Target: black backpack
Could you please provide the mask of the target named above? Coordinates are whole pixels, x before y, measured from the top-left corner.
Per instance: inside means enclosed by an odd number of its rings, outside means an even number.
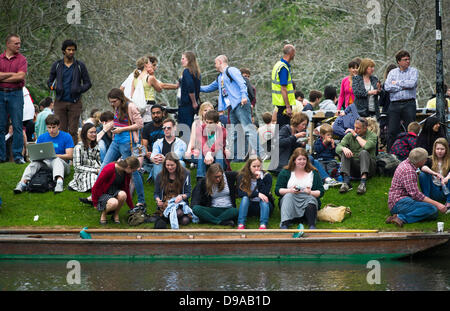
[[[46,165],[43,165],[39,170],[30,180],[28,184],[27,190],[30,192],[34,192],[43,193],[50,191],[53,191],[56,185],[56,184],[53,179],[53,173],[51,169]]]
[[[252,103],[255,99],[255,91],[249,80],[243,76],[241,77],[243,78],[247,88],[247,93],[249,98],[249,102]],[[227,67],[225,71],[225,72],[229,79],[231,83],[234,81],[228,71],[229,67]]]

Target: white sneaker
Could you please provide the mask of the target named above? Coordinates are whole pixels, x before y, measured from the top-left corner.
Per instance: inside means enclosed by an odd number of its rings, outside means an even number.
[[[325,179],[325,183],[332,187],[337,186],[342,184],[342,183],[337,181],[333,178],[328,177]]]
[[[26,184],[25,184],[21,181],[20,180],[16,186],[16,188],[12,191],[16,194],[22,193],[22,192],[26,190],[27,186]]]
[[[63,180],[59,179],[58,179],[56,183],[56,185],[54,191],[55,193],[59,193],[63,191]]]

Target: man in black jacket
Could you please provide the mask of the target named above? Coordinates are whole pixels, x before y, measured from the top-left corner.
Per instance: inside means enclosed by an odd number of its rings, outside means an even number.
[[[75,59],[74,55],[77,49],[76,43],[71,40],[65,40],[62,45],[63,59],[57,61],[52,65],[49,78],[47,82],[50,89],[56,91],[56,97],[54,105],[54,113],[59,117],[61,130],[69,132],[76,146],[78,139],[78,128],[79,120],[82,110],[81,94],[89,90],[92,86],[87,69],[84,63]]]

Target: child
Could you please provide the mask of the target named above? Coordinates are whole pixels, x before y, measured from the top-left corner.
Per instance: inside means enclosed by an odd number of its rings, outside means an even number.
[[[305,107],[304,105],[303,111],[313,111],[319,104],[322,97],[322,93],[321,92],[316,90],[312,90],[309,94],[309,102]]]
[[[412,122],[408,125],[407,132],[403,132],[398,135],[395,141],[390,150],[390,153],[396,155],[399,160],[402,161],[406,160],[411,150],[416,147],[417,139],[419,133],[421,128],[420,124],[417,122]]]
[[[335,87],[331,86],[326,86],[324,90],[324,98],[325,100],[320,103],[319,106],[319,110],[326,111],[331,111],[336,112],[337,110],[336,104],[337,100],[337,92]]]
[[[271,140],[274,133],[275,128],[275,124],[272,123],[272,115],[270,112],[266,112],[262,114],[262,118],[264,123],[258,130],[259,139],[262,150],[261,149],[261,154],[263,161],[268,159],[270,158],[271,146]]]
[[[339,165],[335,158],[336,154],[335,147],[336,149],[335,143],[333,139],[333,129],[331,125],[325,123],[320,126],[320,137],[315,141],[314,146],[314,156],[322,165],[330,175],[333,178],[337,177],[338,169]]]

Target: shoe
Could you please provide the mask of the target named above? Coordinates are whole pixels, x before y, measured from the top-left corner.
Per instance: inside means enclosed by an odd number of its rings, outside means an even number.
[[[313,225],[309,226],[309,229],[315,229],[317,228]]]
[[[266,225],[265,224],[261,224],[259,228],[260,230],[264,230],[267,229]]]
[[[111,215],[111,221],[115,224],[120,224],[120,220],[115,220],[113,215],[112,217]]]
[[[20,181],[17,185],[15,189],[12,191],[16,194],[22,193],[22,192],[26,190],[27,187],[28,186]]]
[[[17,164],[25,164],[26,163],[24,159],[22,158],[18,158],[13,161]]]
[[[389,219],[389,223],[391,223],[397,225],[399,227],[403,227],[404,222],[399,218],[397,214],[393,215],[390,219],[388,218]],[[387,219],[386,221],[388,221]]]
[[[107,220],[102,220],[100,219],[99,223],[102,225],[106,225],[107,224]]]
[[[223,221],[222,221],[218,224],[225,226],[229,226],[234,227],[235,225],[234,221],[232,220],[225,220]]]
[[[357,189],[357,194],[363,195],[362,194],[366,193],[366,184],[364,183],[360,183],[360,184]]]
[[[390,215],[392,216],[387,217],[387,219],[385,221],[386,224],[390,224],[392,222],[392,218],[395,216]]]
[[[343,183],[340,188],[339,191],[341,193],[345,193],[351,190],[351,188],[347,183]]]
[[[328,177],[325,179],[325,183],[331,187],[340,185],[343,183],[339,182],[333,178]]]
[[[87,198],[81,198],[80,196],[79,201],[82,203],[87,204],[93,206],[93,202]]]
[[[243,224],[239,224],[237,228],[238,229],[245,229],[245,225]]]
[[[57,179],[59,180],[56,183],[55,190],[54,188],[54,193],[59,193],[63,191],[63,181],[61,179]]]

